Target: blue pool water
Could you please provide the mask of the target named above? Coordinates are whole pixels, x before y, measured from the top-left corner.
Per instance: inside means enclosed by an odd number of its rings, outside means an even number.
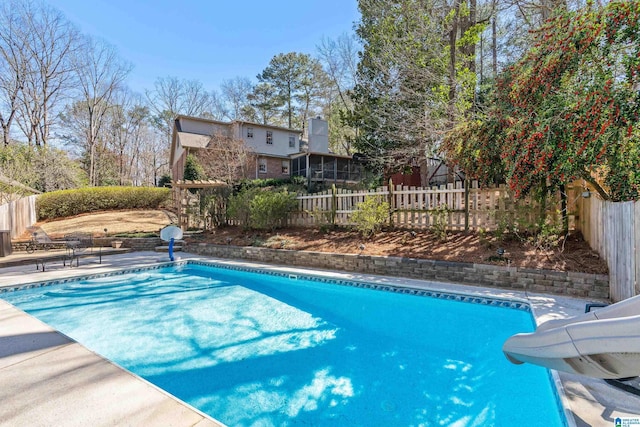
[[[516,366],[507,362],[501,351],[502,342],[513,333],[533,330],[532,316],[526,311],[360,288],[190,264],[98,278],[1,294],[3,298],[97,352],[230,426],[458,426],[564,426],[548,371],[531,365]]]

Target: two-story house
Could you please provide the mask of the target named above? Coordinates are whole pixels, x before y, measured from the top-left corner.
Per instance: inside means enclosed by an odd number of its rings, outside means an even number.
[[[305,140],[302,140],[302,132],[298,130],[237,120],[226,122],[186,116],[178,116],[174,123],[170,160],[173,181],[183,180],[186,155],[191,151],[210,148],[214,139],[242,141],[255,155],[255,164],[247,170],[245,178],[287,178],[293,176],[303,176],[310,182],[358,182],[361,178],[361,167],[348,156],[337,155],[329,151],[327,122],[318,117],[309,119],[308,130]]]
[[[224,138],[243,142],[249,149],[255,153],[255,163],[245,178],[278,178],[290,176],[290,167],[289,154],[298,153],[299,149],[301,131],[274,126],[262,125],[241,121],[226,122],[186,116],[178,116],[175,120],[174,125],[170,159],[173,180],[183,180],[186,155],[190,152],[210,147],[213,138],[220,136]]]

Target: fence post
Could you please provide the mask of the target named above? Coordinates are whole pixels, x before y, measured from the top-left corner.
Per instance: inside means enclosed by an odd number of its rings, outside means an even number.
[[[469,210],[470,212],[469,205],[469,191],[470,183],[469,179],[465,177],[464,184],[465,191],[464,195],[465,211],[465,215],[464,219],[465,223],[465,232],[469,232]]]
[[[331,191],[332,189],[332,195],[331,216],[330,225],[335,225],[336,218],[337,214],[337,204],[338,206],[337,197],[337,189],[335,184],[332,184]]]
[[[393,217],[395,208],[395,204],[393,190],[393,183],[392,178],[389,178],[388,185],[388,193],[389,215],[389,224],[393,229],[394,224]]]

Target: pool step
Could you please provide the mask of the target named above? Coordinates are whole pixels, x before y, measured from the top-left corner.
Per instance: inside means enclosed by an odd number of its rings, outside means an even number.
[[[169,245],[166,245],[162,246],[156,246],[155,248],[155,252],[168,252],[169,247],[167,246]],[[178,245],[173,246],[173,252],[182,251],[182,246]]]

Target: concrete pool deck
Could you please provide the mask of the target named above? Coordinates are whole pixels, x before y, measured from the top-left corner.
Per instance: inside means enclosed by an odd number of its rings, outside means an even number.
[[[138,377],[102,358],[32,317],[0,299],[0,413],[0,425],[124,425],[221,426],[216,421]],[[223,264],[250,265],[296,273],[307,272],[311,274],[339,278],[503,298],[528,299],[539,323],[554,318],[562,318],[582,313],[588,300],[551,295],[533,294],[503,290],[351,273],[262,265],[254,263],[214,260]],[[559,378],[565,393],[565,405],[574,418],[576,426],[613,426],[615,418],[640,417],[640,397],[620,390],[603,381],[559,372]],[[17,266],[3,267],[0,257],[0,287],[13,287],[21,284],[135,268],[168,261],[168,255],[152,252],[134,252],[103,257],[102,263],[86,262],[72,268],[52,263],[45,272],[37,271],[34,263]],[[214,259],[183,253],[177,256],[182,259]]]

